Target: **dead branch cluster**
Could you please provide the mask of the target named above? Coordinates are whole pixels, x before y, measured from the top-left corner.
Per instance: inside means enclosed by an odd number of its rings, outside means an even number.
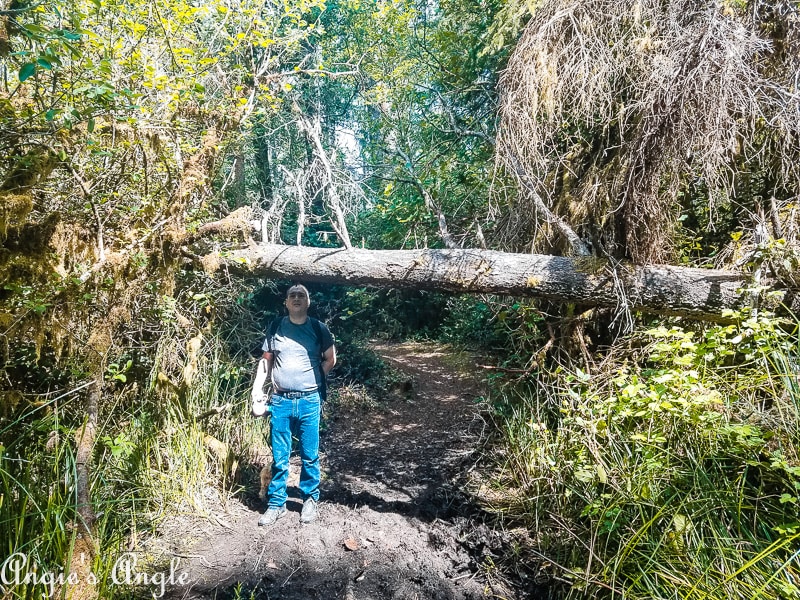
[[[336,152],[330,153],[324,147],[321,121],[319,115],[312,116],[299,113],[298,107],[296,118],[297,129],[304,135],[309,151],[307,164],[291,170],[282,164],[278,166],[278,172],[274,174],[279,183],[277,193],[270,204],[263,211],[261,221],[262,241],[270,243],[280,242],[283,219],[287,209],[292,203],[296,203],[297,213],[295,244],[302,245],[305,230],[308,225],[327,222],[333,230],[317,232],[324,238],[319,241],[327,242],[332,237],[348,249],[352,247],[345,215],[355,213],[363,203],[364,193],[349,171],[341,167],[337,162]]]
[[[746,6],[685,0],[599,0],[588,2],[549,0],[537,8],[510,60],[501,82],[501,124],[498,136],[497,164],[519,182],[520,195],[510,210],[506,236],[518,246],[533,241],[540,249],[565,251],[565,239],[551,239],[562,232],[546,224],[553,221],[537,206],[537,195],[544,199],[549,211],[568,222],[596,253],[631,259],[639,263],[663,262],[671,253],[678,194],[690,182],[701,182],[711,203],[718,197],[736,198],[736,172],[743,164],[766,173],[776,197],[787,199],[797,194],[800,171],[800,107],[797,83],[800,76],[800,19],[795,2],[751,2]]]

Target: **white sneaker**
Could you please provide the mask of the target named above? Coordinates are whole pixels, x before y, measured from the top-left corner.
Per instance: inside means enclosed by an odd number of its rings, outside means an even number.
[[[317,502],[311,498],[307,498],[304,502],[300,518],[300,523],[309,523],[314,521],[317,517]]]
[[[258,521],[258,526],[268,526],[272,525],[287,512],[287,510],[284,505],[279,507],[269,507],[261,516]]]

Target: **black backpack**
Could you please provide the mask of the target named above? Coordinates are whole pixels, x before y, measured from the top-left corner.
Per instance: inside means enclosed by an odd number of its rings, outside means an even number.
[[[323,338],[322,327],[320,321],[312,317],[308,316],[312,326],[319,351],[321,357],[325,349],[322,348]],[[272,340],[277,333],[286,316],[278,316],[272,322],[268,330],[267,337],[269,347],[272,348]],[[327,390],[326,375],[320,363],[319,369],[320,373],[320,379],[319,392],[321,401],[324,402],[327,398]]]

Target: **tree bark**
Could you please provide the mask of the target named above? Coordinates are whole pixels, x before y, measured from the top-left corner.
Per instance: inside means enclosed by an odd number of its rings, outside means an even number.
[[[103,379],[101,374],[96,376],[93,385],[89,386],[86,401],[86,415],[83,427],[76,432],[76,484],[77,516],[76,523],[77,535],[66,562],[69,566],[69,573],[78,583],[69,587],[65,596],[67,600],[96,600],[98,595],[95,577],[91,576],[94,558],[98,548],[95,536],[95,526],[96,516],[92,507],[91,486],[91,477],[93,468],[92,459],[97,433],[98,412],[102,390]]]
[[[669,266],[637,266],[619,263],[615,270],[607,260],[593,257],[568,258],[556,256],[508,253],[485,250],[392,250],[328,249],[263,244],[239,250],[218,258],[231,271],[252,276],[293,278],[311,282],[398,287],[468,293],[491,293],[540,298],[583,305],[610,307],[618,309],[690,316],[719,320],[723,309],[741,306],[740,289],[748,284],[745,276],[737,272]]]

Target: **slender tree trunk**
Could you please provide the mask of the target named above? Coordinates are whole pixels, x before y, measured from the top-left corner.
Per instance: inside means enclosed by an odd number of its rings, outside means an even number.
[[[259,277],[282,277],[341,284],[387,286],[469,293],[493,293],[542,298],[588,306],[605,306],[619,309],[720,319],[722,310],[740,305],[740,289],[748,283],[739,272],[667,266],[638,266],[618,262],[615,268],[607,260],[588,257],[572,258],[542,255],[516,254],[484,250],[389,250],[331,249],[274,245],[260,245],[239,250],[219,259],[231,271]]]
[[[268,142],[266,135],[263,131],[259,131],[253,142],[255,153],[255,170],[256,180],[259,186],[259,196],[262,207],[270,204],[273,200],[274,195],[272,171]]]
[[[102,380],[100,380],[88,388],[85,423],[76,435],[77,450],[76,455],[77,487],[77,511],[79,518],[79,527],[87,532],[91,532],[95,519],[91,504],[90,480],[91,466],[91,456],[93,451],[96,434],[97,414],[100,394],[101,392]]]
[[[245,160],[245,155],[242,153],[238,153],[234,158],[234,187],[237,197],[244,199],[246,195]]]
[[[69,558],[69,571],[78,583],[68,587],[66,595],[68,600],[93,600],[97,599],[96,579],[92,574],[93,562],[96,552],[96,545],[94,537],[94,526],[96,518],[92,507],[91,488],[92,456],[95,444],[98,408],[102,389],[102,375],[97,375],[93,385],[89,386],[86,400],[84,425],[76,432],[76,490],[77,510],[76,539]]]

